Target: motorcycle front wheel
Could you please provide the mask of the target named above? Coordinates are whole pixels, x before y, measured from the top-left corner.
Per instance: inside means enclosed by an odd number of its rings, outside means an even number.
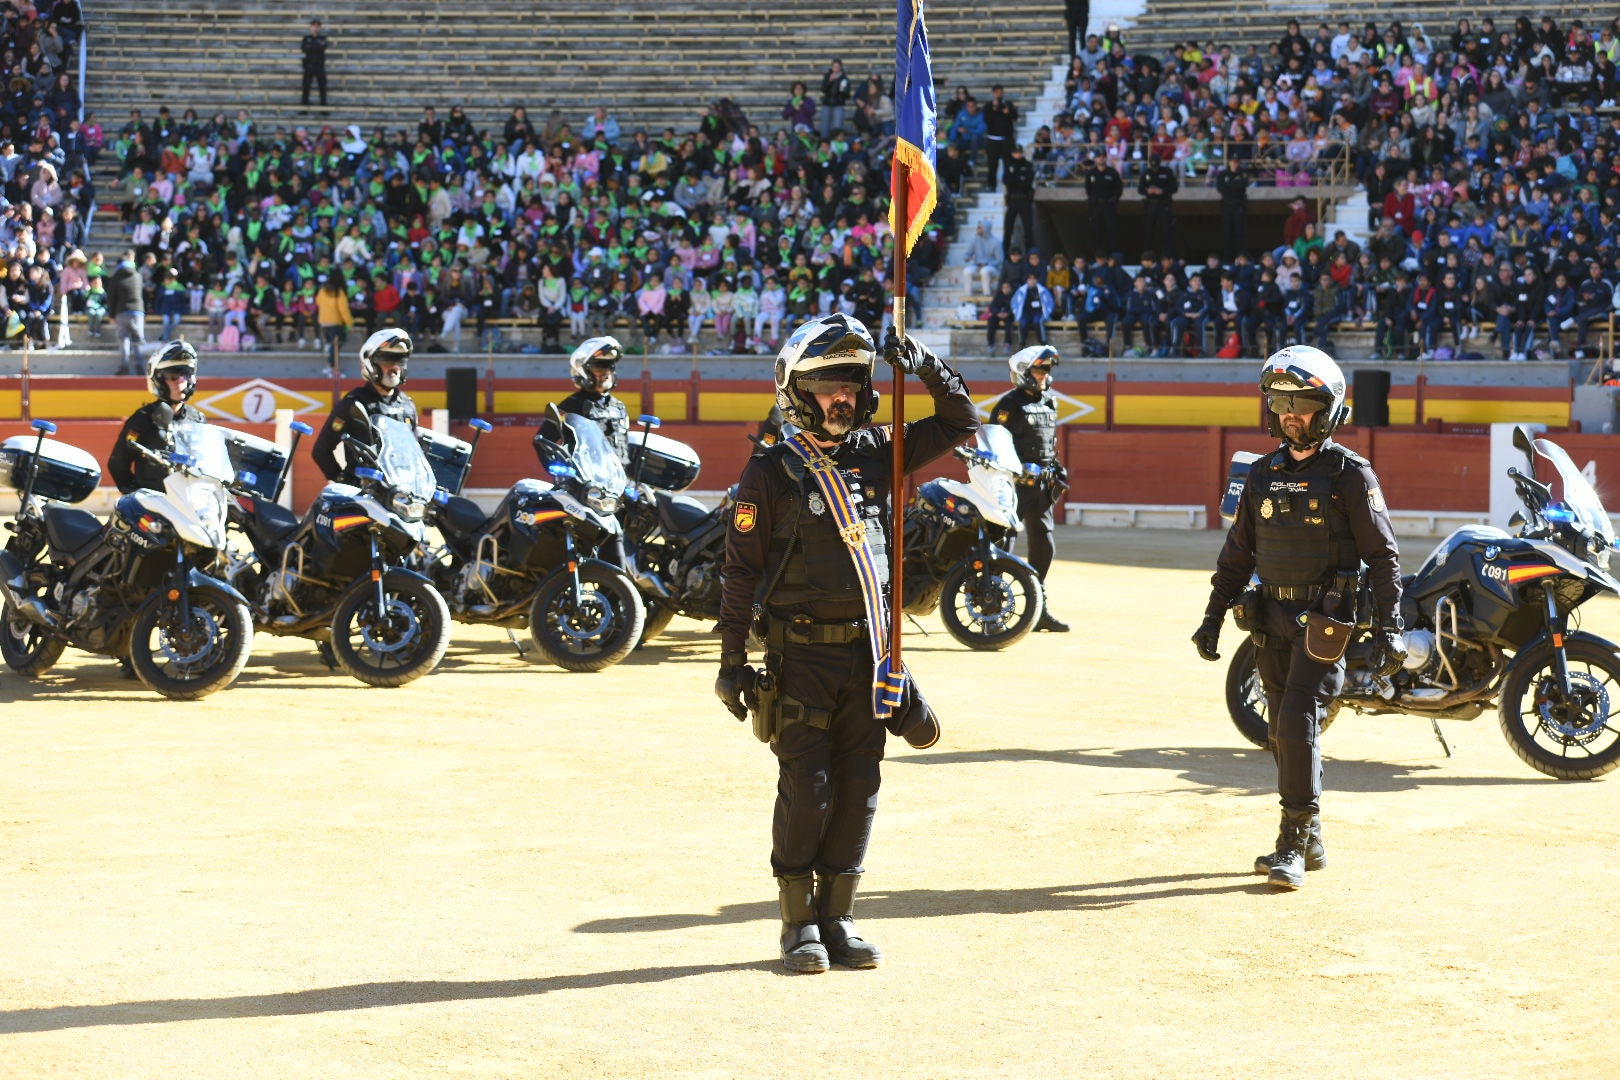
[[[137,611],[132,624],[129,658],[133,670],[145,685],[170,700],[196,700],[230,686],[245,667],[251,651],[254,629],[249,609],[226,594],[210,590],[191,591],[188,603],[189,621],[182,621],[180,605],[161,592],[151,598]]]
[[[975,650],[992,651],[1005,649],[1028,635],[1041,617],[1044,606],[1044,593],[1040,580],[1033,570],[1018,562],[998,556],[979,570],[966,561],[948,573],[941,590],[940,614],[946,628],[953,638]]]
[[[350,675],[367,685],[390,688],[403,686],[431,672],[443,657],[450,640],[450,616],[444,598],[431,584],[413,576],[390,572],[383,577],[383,610],[379,613],[375,584],[369,580],[358,581],[340,600],[333,615],[331,649],[339,665]]]
[[[28,621],[8,601],[0,617],[0,657],[11,670],[30,678],[42,677],[54,666],[64,651],[66,643],[43,627]]]
[[[1566,695],[1554,670],[1554,649],[1544,640],[1520,655],[1502,689],[1499,710],[1500,726],[1511,748],[1527,764],[1546,775],[1565,780],[1595,779],[1620,765],[1620,658],[1607,643],[1583,637],[1567,639],[1565,648],[1570,687]]]
[[[637,590],[626,576],[614,568],[596,564],[583,564],[578,567],[579,592],[576,599],[573,574],[557,573],[542,584],[531,603],[529,630],[544,660],[569,671],[599,672],[623,660],[641,640],[647,611]]]

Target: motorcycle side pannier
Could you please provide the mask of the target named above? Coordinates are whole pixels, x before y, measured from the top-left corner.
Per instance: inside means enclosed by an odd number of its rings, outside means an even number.
[[[82,449],[51,439],[42,440],[36,462],[37,437],[26,435],[9,437],[0,444],[0,482],[20,493],[26,487],[30,471],[37,466],[38,474],[34,482],[33,493],[45,499],[77,504],[88,498],[100,483],[101,469],[95,458]]]
[[[698,454],[687,444],[654,433],[632,430],[627,434],[630,447],[630,462],[627,472],[631,479],[636,478],[639,459],[645,456],[645,464],[641,465],[640,480],[651,487],[673,492],[684,490],[692,485],[698,477],[701,463]]]
[[[273,500],[277,483],[286,464],[286,453],[272,441],[247,433],[223,428],[232,467],[237,471],[237,487],[250,491],[261,500]]]

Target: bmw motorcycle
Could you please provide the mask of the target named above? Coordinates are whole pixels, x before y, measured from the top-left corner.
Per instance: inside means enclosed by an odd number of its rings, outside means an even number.
[[[537,450],[549,480],[520,479],[488,516],[471,499],[447,491],[432,515],[445,543],[428,561],[429,573],[440,583],[456,621],[516,628],[526,626],[543,659],[570,671],[596,672],[620,662],[641,640],[646,611],[635,585],[624,571],[598,554],[621,530],[616,514],[627,484],[623,464],[594,421],[572,414],[562,414],[552,406]]]
[[[1578,608],[1596,595],[1620,593],[1620,583],[1609,572],[1610,552],[1618,545],[1610,519],[1595,491],[1561,446],[1517,429],[1513,445],[1526,455],[1529,471],[1507,470],[1525,509],[1510,521],[1515,533],[1484,525],[1464,525],[1442,540],[1415,574],[1403,578],[1402,608],[1407,656],[1403,669],[1384,679],[1367,667],[1372,647],[1371,605],[1363,569],[1358,623],[1347,652],[1344,690],[1329,707],[1328,722],[1345,706],[1364,714],[1403,713],[1427,717],[1444,746],[1436,719],[1472,720],[1494,704],[1503,734],[1516,754],[1534,769],[1558,779],[1593,779],[1620,765],[1620,646],[1579,629]],[[1228,710],[1239,731],[1258,747],[1268,745],[1267,707],[1256,669],[1256,649],[1247,638],[1235,651],[1225,680]],[[1535,479],[1538,463],[1551,483]]]
[[[257,628],[278,636],[300,636],[316,641],[324,659],[371,686],[399,687],[424,676],[438,664],[448,646],[450,620],[444,599],[429,579],[407,566],[426,538],[425,512],[437,495],[434,473],[407,424],[386,416],[372,417],[358,407],[344,433],[344,451],[360,484],[328,483],[301,519],[273,500],[285,477],[278,477],[271,492],[248,494],[231,513],[248,540],[249,551],[233,560],[230,579],[248,596]],[[297,435],[310,434],[310,426],[295,421]],[[356,433],[373,432],[374,442]]]
[[[724,563],[726,530],[735,488],[731,488],[719,506],[711,510],[695,499],[678,493],[693,485],[702,465],[696,452],[684,443],[655,434],[660,419],[643,414],[637,421],[643,429],[629,433],[632,480],[622,514],[627,558],[626,569],[640,591],[647,610],[642,642],[656,638],[677,614],[711,623],[720,617],[720,571]]]
[[[1044,591],[1038,575],[1028,563],[1007,550],[1021,529],[1015,484],[1038,480],[1040,466],[1020,464],[1010,433],[1000,425],[981,425],[972,447],[958,447],[952,452],[968,465],[968,483],[943,478],[921,485],[905,514],[903,608],[908,615],[929,614],[937,608],[950,636],[971,648],[984,651],[1005,649],[1025,637],[1039,621],[1044,607]]]
[[[173,422],[172,412],[159,411],[169,449],[160,453],[136,444],[137,451],[168,470],[163,491],[140,490],[121,497],[105,527],[94,515],[66,504],[87,499],[100,481],[100,467],[92,456],[77,448],[45,438],[58,429],[47,420],[32,421],[38,437],[16,436],[0,444],[0,475],[22,494],[18,515],[6,526],[14,534],[0,554],[0,591],[5,595],[0,656],[12,670],[31,678],[46,674],[69,645],[94,653],[127,658],[135,674],[150,688],[172,700],[196,700],[230,685],[245,666],[252,647],[253,627],[246,601],[231,585],[212,574],[224,565],[228,488],[236,479],[221,429],[207,425]]]

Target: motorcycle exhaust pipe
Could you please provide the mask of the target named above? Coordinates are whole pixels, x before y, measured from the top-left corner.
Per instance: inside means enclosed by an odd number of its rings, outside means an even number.
[[[11,553],[0,551],[0,592],[22,618],[33,624],[54,630],[57,626],[57,616],[38,599],[27,594],[26,581],[22,566]]]

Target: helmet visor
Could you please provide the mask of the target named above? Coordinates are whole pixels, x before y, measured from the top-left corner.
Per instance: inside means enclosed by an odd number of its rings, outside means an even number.
[[[1270,412],[1277,415],[1291,414],[1296,415],[1311,415],[1326,408],[1326,403],[1317,398],[1299,394],[1272,393],[1267,395],[1267,405]]]
[[[868,383],[865,368],[846,366],[816,370],[795,379],[795,385],[800,391],[814,395],[831,395],[843,390],[857,396]]]
[[[177,381],[188,382],[196,377],[196,369],[188,366],[173,366],[160,369],[154,374],[159,381]]]

